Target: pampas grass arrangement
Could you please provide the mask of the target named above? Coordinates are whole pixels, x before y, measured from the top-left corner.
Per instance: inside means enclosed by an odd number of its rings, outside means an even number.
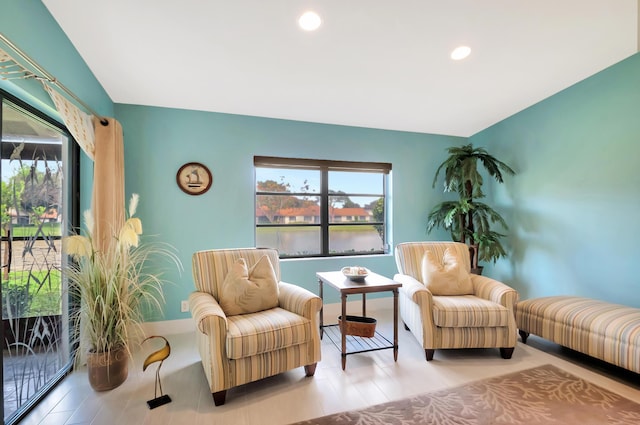
[[[135,194],[131,198],[128,210],[128,217],[121,229],[114,233],[114,239],[105,252],[99,251],[95,245],[93,216],[90,210],[84,212],[85,228],[86,234],[69,236],[64,239],[65,252],[73,258],[65,269],[71,297],[78,305],[72,321],[76,338],[82,333],[79,349],[85,349],[92,353],[111,353],[123,349],[131,358],[132,348],[142,335],[141,327],[145,305],[149,308],[161,310],[164,303],[162,273],[152,273],[148,264],[151,260],[156,265],[158,259],[167,259],[181,270],[182,266],[171,245],[157,242],[141,242],[142,222],[135,214],[139,199],[139,195]]]

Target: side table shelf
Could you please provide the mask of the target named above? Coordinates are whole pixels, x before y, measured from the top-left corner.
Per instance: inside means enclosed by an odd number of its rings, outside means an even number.
[[[329,338],[339,349],[341,353],[342,370],[345,370],[347,354],[352,354],[384,349],[393,349],[393,359],[397,362],[398,350],[398,289],[402,284],[372,272],[363,281],[355,281],[348,279],[341,271],[317,272],[320,298],[324,301],[324,284],[327,284],[340,292],[341,300],[341,312],[340,317],[347,318],[347,295],[362,295],[362,317],[366,317],[366,295],[370,293],[390,291],[393,295],[393,343],[376,332],[373,337],[368,338],[351,335],[342,334],[339,325],[332,325],[324,326],[324,307],[320,308],[319,318],[320,335],[322,339],[326,329]],[[341,323],[346,327],[346,320]]]
[[[349,335],[346,336],[346,354],[360,353],[385,349],[394,348],[393,343],[376,330],[374,337],[369,338]],[[338,324],[323,326],[323,332],[336,347],[341,352],[341,335],[340,328]]]

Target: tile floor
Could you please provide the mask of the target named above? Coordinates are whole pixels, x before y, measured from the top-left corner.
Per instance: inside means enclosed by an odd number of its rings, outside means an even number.
[[[426,363],[422,349],[414,338],[400,326],[398,362],[393,361],[392,349],[348,356],[346,370],[342,372],[339,351],[326,337],[323,341],[322,359],[313,378],[305,378],[302,368],[227,391],[227,404],[215,408],[204,376],[192,333],[168,335],[173,352],[161,369],[163,388],[173,401],[152,411],[147,408],[146,400],[153,398],[155,365],[142,373],[142,359],[154,349],[153,344],[145,347],[145,352],[136,354],[135,364],[131,366],[129,379],[120,387],[109,392],[97,393],[90,389],[84,369],[74,372],[49,394],[21,423],[25,425],[118,424],[201,424],[250,425],[286,424],[328,414],[367,406],[549,363],[640,403],[640,381],[638,375],[605,365],[532,336],[527,346],[519,342],[512,359],[502,360],[497,349],[477,350],[438,350],[432,362]],[[378,329],[391,335],[391,311],[378,311]]]

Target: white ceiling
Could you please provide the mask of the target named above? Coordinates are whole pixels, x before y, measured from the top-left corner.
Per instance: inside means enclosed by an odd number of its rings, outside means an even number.
[[[639,0],[219,0],[42,0],[114,102],[209,111],[345,125],[462,136],[467,137],[631,55],[638,51]],[[320,13],[324,23],[313,34],[297,28],[297,17],[310,8]],[[455,62],[448,58],[451,50],[462,43],[470,46],[473,52],[466,60]]]

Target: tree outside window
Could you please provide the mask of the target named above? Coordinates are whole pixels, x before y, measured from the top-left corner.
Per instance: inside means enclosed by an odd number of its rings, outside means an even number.
[[[390,164],[345,162],[262,157],[254,159],[256,180],[256,246],[277,248],[282,257],[328,256],[378,254],[387,252],[385,203],[387,176],[391,168]]]

